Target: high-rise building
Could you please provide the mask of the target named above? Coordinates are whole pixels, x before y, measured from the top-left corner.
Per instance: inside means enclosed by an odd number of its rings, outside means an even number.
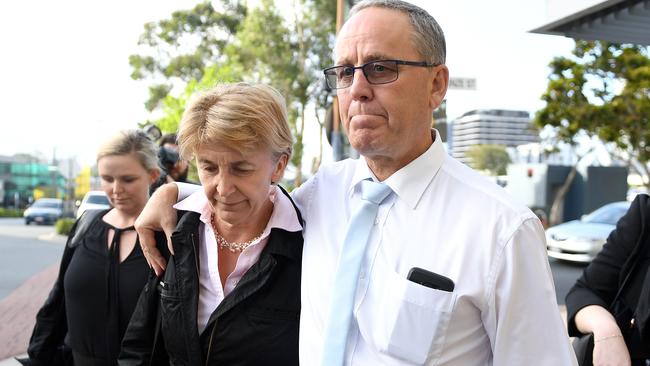
[[[469,111],[453,121],[451,137],[449,140],[451,155],[464,163],[469,163],[469,158],[465,155],[471,146],[491,144],[496,145],[503,145],[507,147],[515,147],[524,144],[539,142],[540,140],[537,130],[533,126],[528,112],[522,111],[491,109],[482,109]]]

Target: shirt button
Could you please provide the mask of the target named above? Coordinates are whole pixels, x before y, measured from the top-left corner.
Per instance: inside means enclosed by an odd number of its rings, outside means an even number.
[[[380,221],[379,219],[375,219],[374,224],[375,225],[379,225]]]

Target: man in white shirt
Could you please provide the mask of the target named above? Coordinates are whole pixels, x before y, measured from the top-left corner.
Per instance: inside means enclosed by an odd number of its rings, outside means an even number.
[[[556,304],[552,278],[546,255],[543,228],[534,214],[513,200],[499,187],[489,182],[445,153],[436,131],[431,129],[431,114],[444,98],[448,84],[448,70],[445,64],[444,35],[435,20],[424,10],[398,0],[371,0],[358,3],[338,35],[335,53],[336,67],[324,70],[328,84],[337,89],[341,119],[351,144],[363,157],[357,160],[346,160],[322,167],[316,175],[292,194],[305,219],[300,328],[300,360],[303,365],[320,364],[337,266],[351,213],[359,201],[359,183],[366,178],[382,182],[392,189],[390,196],[381,203],[362,262],[354,303],[353,318],[345,354],[345,365],[571,365],[577,364]],[[408,273],[415,266],[447,277],[455,283],[454,291],[441,291],[407,280]],[[173,228],[168,217],[160,224],[147,216],[136,225],[144,247],[150,228]],[[169,187],[158,195],[168,194],[150,213],[169,205],[170,197],[177,189]],[[163,268],[159,259],[148,246],[145,251],[155,269]]]

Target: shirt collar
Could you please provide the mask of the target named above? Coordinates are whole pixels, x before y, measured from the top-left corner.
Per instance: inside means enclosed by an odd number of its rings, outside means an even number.
[[[441,167],[446,155],[438,130],[432,129],[432,134],[434,138],[434,142],[424,153],[396,172],[386,179],[383,183],[387,184],[397,195],[401,199],[411,208],[415,209],[425,191]],[[354,189],[359,182],[366,179],[370,179],[378,181],[366,163],[365,159],[358,159],[348,195],[352,195]]]
[[[270,198],[274,205],[274,209],[262,235],[264,237],[270,234],[271,229],[276,228],[291,232],[296,232],[302,230],[302,226],[298,218],[297,213],[289,198],[276,186],[272,186],[270,190]],[[180,210],[196,212],[200,214],[200,220],[205,224],[210,224],[211,218],[211,208],[203,190],[198,190],[172,207]]]

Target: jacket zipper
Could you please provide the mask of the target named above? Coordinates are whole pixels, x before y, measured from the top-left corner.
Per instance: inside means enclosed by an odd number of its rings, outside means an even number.
[[[213,325],[213,328],[211,332],[210,338],[209,340],[208,351],[206,355],[206,361],[205,366],[208,366],[209,364],[209,363],[211,352],[212,343],[216,328],[217,322],[216,318],[215,321]]]
[[[194,251],[195,261],[195,265],[197,278],[200,276],[198,262],[198,253],[194,238],[194,233],[191,233],[191,240]],[[210,352],[211,354],[212,341],[214,336],[214,332],[216,328],[216,320],[215,323],[215,327],[213,327],[209,341],[208,350],[206,357],[205,366],[209,366]],[[198,304],[198,290],[196,293],[197,302]]]

